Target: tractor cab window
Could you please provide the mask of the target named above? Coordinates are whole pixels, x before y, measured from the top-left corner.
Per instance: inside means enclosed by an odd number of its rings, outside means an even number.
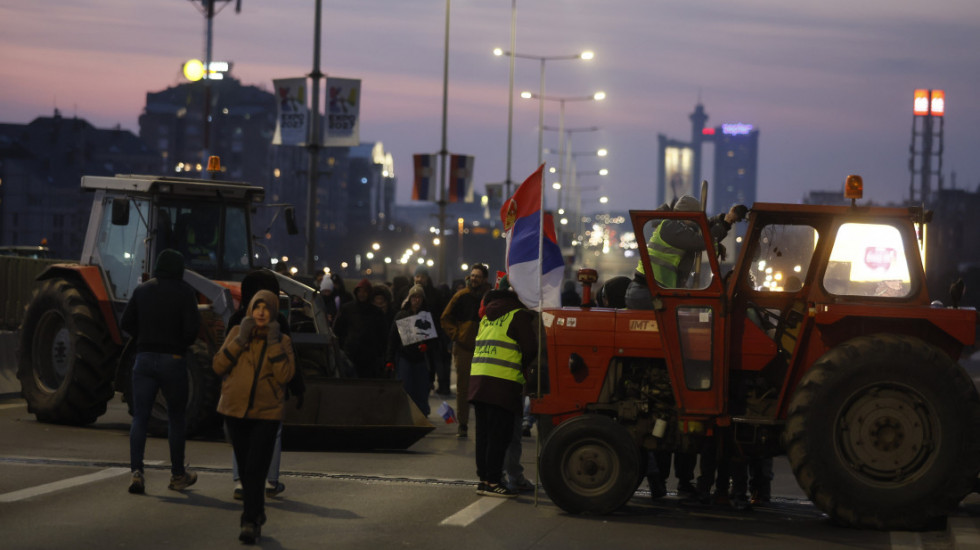
[[[677,326],[680,339],[682,357],[684,369],[685,383],[688,389],[699,390],[706,390],[712,388],[712,327],[713,313],[710,307],[685,306],[677,308]]]
[[[224,264],[230,271],[247,271],[250,265],[249,258],[249,231],[245,209],[240,207],[227,207],[225,214],[225,229]]]
[[[705,242],[701,228],[696,222],[688,220],[653,218],[644,224],[644,235],[649,257],[649,265],[645,265],[641,256],[636,268],[639,273],[651,272],[658,285],[665,289],[685,288],[690,289],[705,289],[710,285],[713,276],[705,247]]]
[[[215,274],[218,270],[218,259],[221,213],[220,205],[213,203],[188,204],[163,205],[160,210],[173,222],[173,228],[170,248],[174,248],[184,255],[186,267],[204,274]]]
[[[143,272],[147,270],[146,257],[147,218],[149,205],[146,200],[130,199],[131,203],[130,214],[126,225],[113,225],[111,216],[106,214],[102,218],[95,248],[109,284],[112,294],[116,300],[128,300],[132,292],[141,281]],[[108,213],[111,209],[110,201],[128,199],[107,197],[104,212]]]
[[[867,223],[845,223],[839,227],[823,279],[823,286],[830,294],[867,297],[907,297],[912,289],[904,242],[898,229],[891,225]]]
[[[748,279],[744,284],[754,290],[768,292],[795,292],[802,289],[818,239],[818,234],[812,226],[802,225],[769,224],[763,227],[750,257],[751,261],[749,268],[746,272]]]

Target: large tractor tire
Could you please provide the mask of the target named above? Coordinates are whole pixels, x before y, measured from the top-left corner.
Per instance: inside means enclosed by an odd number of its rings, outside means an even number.
[[[75,425],[90,424],[106,411],[106,405],[114,393],[112,386],[115,360],[119,348],[112,341],[98,305],[87,289],[81,288],[75,282],[60,278],[52,278],[41,283],[27,309],[22,327],[18,376],[29,411],[41,422]]]
[[[637,487],[637,480],[641,478],[639,449],[627,430],[608,417],[588,414],[573,418],[555,427],[543,445],[540,461],[540,476],[544,489],[555,504],[569,513],[608,514],[620,508],[631,498]]]
[[[802,379],[789,406],[785,439],[788,456],[798,482],[810,499],[837,522],[848,526],[886,530],[910,530],[924,528],[951,512],[972,489],[980,469],[980,399],[973,383],[964,370],[939,349],[914,337],[881,334],[855,338],[825,353]]]
[[[220,395],[220,380],[211,367],[213,354],[205,341],[198,339],[190,349],[186,364],[188,372],[188,399],[186,411],[186,437],[206,436],[216,432],[220,425],[219,416],[216,411],[217,402]],[[168,425],[167,404],[162,394],[158,390],[147,425],[147,433],[154,437],[168,437]],[[132,416],[132,387],[130,374],[128,386],[123,389],[124,399],[129,405],[129,412]],[[132,363],[128,367],[131,373]],[[134,353],[131,360],[135,359]]]

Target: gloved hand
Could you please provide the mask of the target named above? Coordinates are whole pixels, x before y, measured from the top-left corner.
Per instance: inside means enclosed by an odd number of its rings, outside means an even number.
[[[281,332],[279,323],[276,321],[271,321],[268,325],[267,341],[270,344],[278,343],[281,339]]]
[[[239,325],[239,332],[235,339],[242,347],[247,346],[251,336],[251,334],[255,327],[255,320],[251,317],[245,317]]]
[[[719,259],[722,261],[726,260],[727,256],[727,251],[724,245],[720,242],[716,244]]]
[[[394,371],[395,366],[393,362],[386,362],[385,364],[385,368],[388,373],[393,373]]]
[[[418,344],[418,348],[420,352],[424,353],[426,352],[428,348],[427,344],[423,343]]]

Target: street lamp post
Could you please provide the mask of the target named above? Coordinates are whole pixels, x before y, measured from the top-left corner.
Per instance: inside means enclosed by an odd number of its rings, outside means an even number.
[[[601,128],[594,126],[588,127],[568,128],[564,128],[563,119],[563,110],[562,110],[559,127],[544,126],[544,130],[553,130],[559,132],[559,168],[558,170],[559,184],[557,188],[558,194],[558,201],[557,208],[560,212],[562,208],[562,191],[566,184],[564,181],[565,171],[564,167],[565,157],[568,155],[567,150],[571,148],[566,145],[570,142],[572,134],[578,132],[592,132],[597,131]],[[602,95],[596,99],[600,100],[606,97],[604,93],[598,92],[592,99]],[[597,151],[594,155],[601,156],[605,156]]]
[[[540,64],[540,78],[538,98],[539,102],[538,166],[543,162],[543,138],[546,60],[570,60],[579,59],[588,61],[594,59],[594,52],[588,50],[572,55],[564,55],[542,56],[523,54],[514,51],[514,34],[512,21],[512,32],[511,51],[506,51],[499,48],[493,50],[494,55],[501,56],[505,55],[511,58],[511,70],[510,101],[512,101],[513,93],[513,72],[514,58],[520,58],[537,60]],[[509,149],[511,129],[509,125],[508,130],[508,147]],[[508,115],[512,117],[512,110]],[[510,180],[508,173],[508,185]]]

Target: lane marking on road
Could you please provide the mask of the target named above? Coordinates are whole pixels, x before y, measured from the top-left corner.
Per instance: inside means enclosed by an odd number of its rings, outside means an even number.
[[[444,525],[465,527],[469,525],[509,499],[495,498],[481,498],[465,508],[441,521],[439,525]]]
[[[889,531],[890,541],[890,547],[895,550],[905,550],[922,549],[923,547],[922,537],[919,532],[901,531]]]
[[[130,468],[109,468],[97,472],[24,489],[3,494],[0,494],[0,502],[13,502],[75,487],[130,473]]]
[[[0,410],[10,409],[17,408],[22,408],[26,406],[26,403],[11,403],[7,404],[0,404]]]

